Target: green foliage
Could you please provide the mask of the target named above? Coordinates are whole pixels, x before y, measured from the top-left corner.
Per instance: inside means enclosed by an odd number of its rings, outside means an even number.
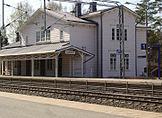
[[[162,4],[161,0],[151,1],[153,0],[141,0],[137,7],[136,6],[136,10],[137,14],[141,16],[141,24],[146,24],[146,17],[148,21],[148,26],[151,26],[151,30],[149,31],[148,32],[148,44],[161,44],[161,45],[162,48],[162,43],[161,43],[162,37],[162,20],[161,15],[159,10],[161,10],[158,8],[161,8]],[[149,61],[149,65],[153,66],[155,61],[157,64],[158,56],[158,51],[157,47],[151,47],[151,49],[148,56]],[[146,14],[147,12],[147,16]]]
[[[3,30],[2,32],[0,27],[0,29],[0,37],[1,43],[1,47],[5,46],[9,44],[8,41],[8,39],[6,35],[5,36]]]
[[[139,2],[136,8],[136,10],[137,14],[141,16],[141,22],[139,23],[144,24],[146,24],[146,19],[147,17],[148,25],[149,26],[151,26],[152,30],[148,32],[148,41],[150,44],[154,43],[158,44],[160,40],[161,38],[162,40],[161,34],[160,36],[160,32],[162,32],[162,17],[161,19],[159,12],[160,14],[159,8],[161,7],[162,3],[162,2],[161,2],[158,0],[154,1],[150,0],[141,0],[140,3]]]
[[[32,8],[29,4],[28,2],[20,2],[16,5],[18,6],[16,8],[18,9],[13,9],[13,11],[11,15],[10,16],[10,22],[15,21],[13,20],[17,19],[15,22],[11,23],[8,29],[9,31],[8,37],[14,41],[19,41],[17,40],[16,39],[16,33],[19,28],[20,26],[21,28],[22,23],[23,25],[26,20],[27,22],[27,20],[31,15],[33,13],[33,9]],[[24,12],[27,11],[26,13]]]
[[[141,24],[145,24],[146,20],[146,11],[147,13],[147,17],[148,23],[151,25],[155,23],[153,22],[155,22],[158,17],[159,19],[159,16],[157,15],[159,11],[158,10],[160,6],[160,3],[158,2],[153,2],[150,0],[141,0],[140,3],[137,3],[136,11],[138,15],[139,14],[141,17]]]

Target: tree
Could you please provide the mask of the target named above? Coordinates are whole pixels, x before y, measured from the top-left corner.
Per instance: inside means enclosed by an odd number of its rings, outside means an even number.
[[[0,43],[1,47],[5,46],[9,44],[8,41],[8,39],[6,35],[4,35],[4,29],[3,31],[1,27],[0,30],[0,35],[1,45]]]
[[[160,40],[162,40],[162,34],[161,36],[162,28],[162,18],[161,18],[159,13],[161,12],[159,11],[161,7],[162,3],[161,1],[160,3],[160,0],[153,1],[151,0],[141,0],[137,7],[136,6],[136,10],[137,14],[141,16],[141,24],[145,24],[146,22],[146,18],[147,18],[148,22],[148,26],[151,26],[151,30],[149,31],[148,32],[148,45],[153,44],[160,44]],[[148,59],[150,64],[152,64],[152,62],[157,62],[158,54],[158,52],[157,47],[151,47],[151,50],[149,52]],[[146,17],[146,13],[147,13],[147,17]]]
[[[48,2],[47,7],[49,9],[55,11],[62,11],[64,9],[61,3],[58,4],[52,1],[53,2]]]
[[[16,39],[16,33],[19,28],[23,23],[24,25],[25,20],[26,22],[27,20],[31,15],[33,13],[33,9],[32,8],[27,1],[25,2],[20,2],[18,3],[16,8],[18,9],[13,9],[13,11],[11,15],[10,16],[10,22],[12,22],[11,24],[10,25],[8,29],[9,31],[8,36],[11,40],[12,38],[12,41],[18,41],[20,40]],[[13,23],[12,21],[14,21]]]

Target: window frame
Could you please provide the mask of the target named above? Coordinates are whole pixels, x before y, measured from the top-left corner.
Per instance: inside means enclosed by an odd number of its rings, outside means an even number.
[[[125,70],[129,70],[130,68],[130,58],[129,54],[125,54],[124,62],[125,66]]]
[[[40,31],[36,31],[36,42],[45,42],[45,41],[50,41],[51,40],[51,30],[49,29],[46,30],[46,39],[45,39],[45,31],[44,31],[44,27],[41,27]],[[37,38],[38,36],[39,38]],[[39,33],[39,35],[38,34]],[[47,39],[47,40],[46,40]]]
[[[64,31],[62,30],[60,30],[60,42],[63,42],[64,40]]]
[[[110,53],[110,70],[112,71],[116,71],[117,67],[116,69],[117,64],[116,66],[117,61],[117,57],[116,53]]]
[[[128,31],[126,27],[124,30],[124,32],[125,38],[124,36],[126,42],[128,39]]]
[[[111,32],[112,38],[111,36],[112,40],[115,40],[115,34],[116,36],[115,32],[115,28],[112,28]]]

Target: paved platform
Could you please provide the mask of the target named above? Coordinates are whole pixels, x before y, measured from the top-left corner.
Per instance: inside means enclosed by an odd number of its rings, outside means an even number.
[[[99,105],[91,104],[76,102],[63,100],[48,98],[43,97],[31,96],[10,93],[0,92],[0,118],[162,118],[162,114],[153,112],[149,112],[136,110],[121,108],[119,108],[108,106]]]
[[[125,79],[109,78],[73,78],[59,77],[55,78],[57,77],[38,77],[34,76],[36,77],[26,76],[0,76],[0,80],[2,78],[17,79],[24,79],[35,80],[33,79],[40,80],[56,80],[71,81],[83,81],[96,82],[100,82],[115,83],[124,83],[128,82],[128,84],[140,84],[138,85],[142,84],[143,86],[143,84],[150,85],[155,84],[153,85],[158,85],[162,86],[162,80],[156,79],[157,80],[142,79]]]

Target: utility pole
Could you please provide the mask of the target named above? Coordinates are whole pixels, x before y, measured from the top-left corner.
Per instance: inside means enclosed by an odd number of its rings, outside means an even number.
[[[148,3],[146,3],[145,15],[146,29],[146,76],[147,80],[149,76],[149,72],[148,61],[148,16],[147,11],[148,7]]]
[[[4,22],[4,0],[2,0],[2,30],[4,30],[5,25]],[[3,31],[3,32],[4,32],[5,31]]]
[[[119,35],[120,49],[120,78],[123,78],[124,80],[125,76],[125,54],[124,43],[125,37],[124,22],[124,14],[123,5],[117,7],[119,7]]]
[[[6,33],[5,30],[4,15],[4,0],[2,0],[2,26],[0,30],[1,30],[0,44],[0,49],[1,51],[2,47],[3,38],[2,38],[5,34]]]
[[[46,0],[44,0],[44,29],[45,37],[45,41],[47,40],[46,37],[47,39],[46,33],[47,35],[46,30]]]
[[[123,4],[121,10],[122,8],[122,27],[121,25],[122,32],[121,36],[122,44],[121,48],[122,46],[122,77],[124,80],[125,76],[125,50],[124,46],[125,36],[124,23],[124,10],[123,6],[124,8]]]
[[[123,16],[121,15],[121,7],[120,6],[118,6],[119,7],[119,14],[118,15],[119,15],[119,25],[118,28],[119,28],[119,45],[120,47],[119,47],[119,50],[120,50],[120,57],[119,58],[120,58],[120,78],[122,78],[121,31],[123,30],[121,29],[121,17]],[[118,4],[117,4],[118,5]]]

